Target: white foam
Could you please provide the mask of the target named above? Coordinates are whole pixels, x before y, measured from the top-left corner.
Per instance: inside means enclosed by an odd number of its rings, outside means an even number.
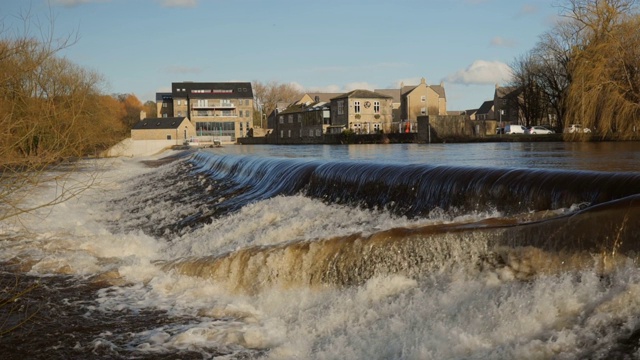
[[[255,203],[186,235],[164,241],[131,229],[146,216],[177,218],[185,208],[168,208],[152,215],[142,206],[142,218],[134,219],[123,210],[135,203],[136,198],[126,199],[128,179],[152,172],[132,160],[116,160],[112,169],[101,174],[101,186],[92,188],[69,202],[20,218],[22,222],[4,221],[0,225],[4,238],[0,255],[3,260],[21,257],[35,260],[34,273],[62,272],[80,275],[94,275],[111,271],[119,273],[128,284],[103,289],[98,292],[98,311],[111,312],[127,309],[163,310],[179,319],[174,324],[153,327],[131,336],[131,347],[142,353],[172,352],[178,349],[217,349],[232,355],[247,352],[265,352],[265,357],[275,359],[353,359],[374,358],[431,359],[580,358],[588,351],[600,351],[606,357],[606,345],[640,327],[640,272],[632,263],[604,279],[592,269],[537,277],[525,282],[519,281],[505,267],[476,273],[458,269],[436,272],[420,280],[394,275],[373,278],[360,287],[274,288],[252,296],[233,292],[225,284],[164,272],[155,264],[155,260],[171,260],[186,256],[210,256],[250,246],[281,244],[292,241],[346,235],[357,232],[370,233],[399,226],[413,226],[452,220],[443,218],[411,220],[386,213],[327,204],[299,196],[279,197]],[[104,333],[96,338],[94,346],[117,346],[111,341],[114,334]],[[56,189],[45,188],[30,199],[34,204],[47,198]],[[124,198],[121,210],[103,200],[110,198]],[[466,221],[496,214],[471,214],[452,221]],[[27,234],[22,231],[22,224],[35,231]],[[105,220],[118,222],[114,229]]]

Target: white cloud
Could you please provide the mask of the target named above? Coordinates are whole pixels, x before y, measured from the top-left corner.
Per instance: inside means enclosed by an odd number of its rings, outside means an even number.
[[[500,84],[508,81],[512,75],[512,70],[508,65],[498,61],[494,61],[476,60],[464,70],[460,70],[444,79],[448,82],[462,84],[476,84],[474,85]]]
[[[160,2],[163,7],[172,7],[179,8],[177,7],[186,8],[192,8],[197,6],[197,0],[161,0]]]
[[[491,46],[498,47],[513,47],[517,44],[515,40],[501,37],[494,37],[491,41]]]
[[[288,84],[297,90],[301,92],[303,92],[305,91],[303,86],[300,84],[296,82],[291,82]]]

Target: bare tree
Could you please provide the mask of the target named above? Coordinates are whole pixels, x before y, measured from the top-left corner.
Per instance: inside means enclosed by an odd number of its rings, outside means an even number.
[[[570,63],[578,43],[576,36],[576,24],[570,21],[563,21],[541,36],[532,53],[538,63],[538,70],[537,77],[540,88],[544,94],[549,107],[549,115],[556,122],[558,129],[563,129],[567,110],[568,93],[572,78],[571,79]]]
[[[517,108],[524,119],[527,126],[540,124],[546,116],[548,112],[548,103],[540,84],[541,80],[539,75],[543,72],[542,65],[538,60],[534,53],[531,52],[526,55],[519,57],[511,66],[513,73],[511,87],[514,89],[508,97],[509,106]]]
[[[258,81],[254,81],[252,85],[254,96],[254,103],[256,106],[254,113],[254,125],[258,126],[261,122],[261,118],[262,114],[267,115],[271,114],[276,108],[278,103],[284,102],[289,103],[293,102],[299,99],[303,94],[298,88],[291,84],[285,84],[274,81],[264,84]]]

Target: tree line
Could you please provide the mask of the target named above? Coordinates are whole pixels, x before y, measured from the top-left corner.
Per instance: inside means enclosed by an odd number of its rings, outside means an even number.
[[[42,41],[31,36],[5,37],[0,40],[0,125],[4,133],[0,140],[0,165],[4,173],[9,167],[24,166],[39,167],[46,166],[66,158],[77,157],[95,154],[112,146],[128,136],[131,126],[137,122],[145,106],[133,94],[104,94],[105,81],[100,74],[83,68],[58,55],[61,50],[71,45],[72,39]]]
[[[559,5],[561,19],[553,28],[541,35],[535,47],[512,63],[513,77],[509,86],[515,89],[516,96],[511,98],[519,110],[527,125],[554,122],[560,130],[571,124],[580,124],[591,129],[593,134],[612,139],[632,139],[640,137],[640,17],[637,0],[566,0]]]
[[[28,12],[20,18],[23,22],[22,30],[11,29],[0,23],[0,128],[2,132],[0,139],[0,220],[33,210],[34,206],[23,207],[23,199],[29,198],[29,189],[45,181],[54,180],[60,188],[55,197],[34,207],[47,206],[67,199],[84,190],[87,186],[71,187],[66,183],[68,172],[62,175],[50,172],[56,165],[64,165],[66,160],[99,154],[129,136],[131,126],[139,120],[141,110],[155,113],[155,103],[142,104],[133,94],[105,94],[106,81],[99,73],[86,69],[61,56],[61,52],[78,41],[72,34],[61,38],[48,31],[54,26],[32,28],[33,23]]]

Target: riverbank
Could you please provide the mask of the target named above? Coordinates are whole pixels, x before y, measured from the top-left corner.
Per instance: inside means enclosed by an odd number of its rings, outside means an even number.
[[[626,142],[639,140],[624,140],[614,136],[606,136],[586,134],[541,134],[537,135],[517,134],[501,134],[481,136],[447,135],[449,136],[434,136],[430,139],[423,139],[419,137],[418,133],[392,133],[390,134],[340,134],[334,135],[328,134],[316,139],[297,139],[293,138],[289,139],[278,139],[274,137],[261,137],[239,138],[237,142],[244,145],[258,145],[262,144],[275,145],[298,145],[321,144],[329,145],[336,144],[379,144],[422,143],[471,143],[514,142],[606,142],[615,141]]]

